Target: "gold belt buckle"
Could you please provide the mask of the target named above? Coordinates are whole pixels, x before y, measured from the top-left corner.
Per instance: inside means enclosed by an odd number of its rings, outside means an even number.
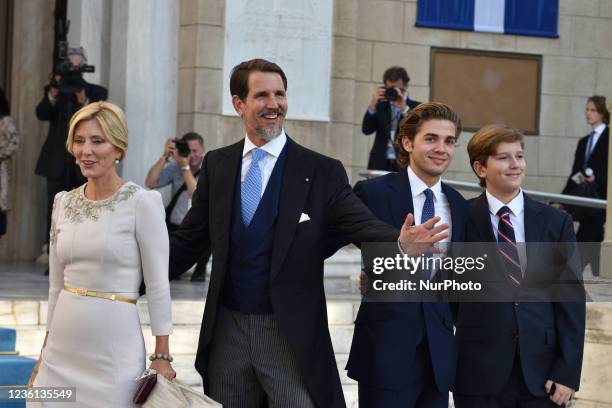
[[[87,296],[87,294],[88,290],[84,288],[76,288],[77,295],[82,296]]]

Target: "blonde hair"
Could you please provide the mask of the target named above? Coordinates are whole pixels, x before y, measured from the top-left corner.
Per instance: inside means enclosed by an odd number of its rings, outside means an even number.
[[[474,134],[468,143],[467,148],[470,161],[470,165],[475,174],[474,163],[477,161],[486,168],[487,159],[497,153],[497,147],[502,143],[508,143],[519,142],[524,149],[524,139],[523,135],[519,130],[501,125],[488,125],[483,127]],[[480,185],[486,187],[486,180],[479,177]]]
[[[128,130],[125,115],[121,108],[111,102],[101,101],[91,103],[83,107],[73,115],[70,121],[66,147],[69,152],[74,155],[72,147],[74,140],[74,134],[79,122],[95,119],[101,128],[105,136],[113,146],[121,151],[120,161],[124,158],[128,147]]]

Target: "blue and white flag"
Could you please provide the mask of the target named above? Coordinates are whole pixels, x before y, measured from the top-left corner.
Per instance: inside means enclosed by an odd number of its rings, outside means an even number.
[[[558,38],[558,0],[418,0],[417,26],[424,27],[500,33]]]

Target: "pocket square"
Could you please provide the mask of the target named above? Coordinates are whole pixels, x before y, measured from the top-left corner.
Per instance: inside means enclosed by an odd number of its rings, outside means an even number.
[[[301,213],[300,220],[299,218],[299,223],[305,222],[310,220],[310,217],[305,213]]]

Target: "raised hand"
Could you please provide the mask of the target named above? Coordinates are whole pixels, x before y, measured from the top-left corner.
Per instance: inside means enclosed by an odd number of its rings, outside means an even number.
[[[448,237],[448,233],[444,232],[450,226],[446,223],[436,226],[434,225],[442,219],[437,215],[424,223],[417,226],[414,225],[414,217],[412,213],[408,213],[400,233],[399,242],[404,253],[408,255],[415,255],[423,253],[436,253],[440,251],[438,248],[434,248],[433,244],[442,240]]]

